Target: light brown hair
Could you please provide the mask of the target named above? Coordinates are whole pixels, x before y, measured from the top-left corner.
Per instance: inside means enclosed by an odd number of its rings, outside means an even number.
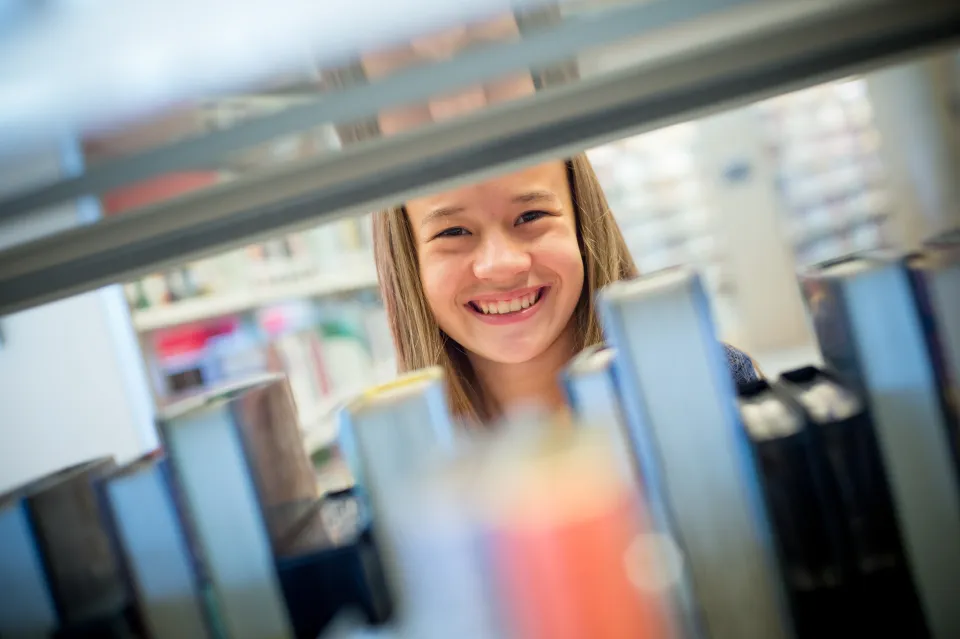
[[[442,367],[446,373],[451,411],[465,421],[486,421],[497,417],[497,410],[484,393],[463,348],[440,329],[430,309],[421,284],[416,243],[405,209],[401,206],[374,214],[374,252],[380,285],[397,353],[399,373],[436,365]],[[575,213],[578,241],[584,266],[584,285],[575,312],[575,350],[603,342],[602,330],[595,308],[596,293],[610,282],[637,276],[637,270],[594,171],[585,155],[581,154],[566,161],[567,173]]]

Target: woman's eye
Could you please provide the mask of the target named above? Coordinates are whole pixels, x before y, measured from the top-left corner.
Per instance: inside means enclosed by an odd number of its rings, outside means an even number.
[[[435,236],[436,238],[443,237],[456,237],[470,234],[465,228],[461,227],[453,227],[444,230],[439,233]]]
[[[514,226],[518,225],[532,222],[545,216],[549,214],[543,211],[528,211],[519,216]]]

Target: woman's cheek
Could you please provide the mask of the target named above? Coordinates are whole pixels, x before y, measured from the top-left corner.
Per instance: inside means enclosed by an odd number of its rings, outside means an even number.
[[[564,237],[554,237],[539,244],[534,254],[534,261],[552,271],[559,277],[564,288],[575,292],[578,297],[584,278],[583,261],[575,235],[568,237],[564,234]]]
[[[569,302],[571,310],[575,307],[580,298],[585,279],[582,258],[578,250],[575,253],[566,255],[567,261],[567,275],[564,282],[565,292],[569,297]]]
[[[454,261],[438,256],[427,254],[421,261],[421,277],[425,296],[431,310],[440,324],[445,324],[447,310],[457,299],[458,284],[460,277]]]

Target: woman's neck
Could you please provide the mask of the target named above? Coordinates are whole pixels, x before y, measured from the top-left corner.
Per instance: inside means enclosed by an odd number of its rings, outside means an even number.
[[[573,319],[553,344],[534,359],[519,363],[500,363],[469,354],[469,358],[484,394],[488,395],[493,405],[502,411],[517,407],[535,405],[549,410],[562,409],[565,405],[565,399],[560,380],[560,372],[575,353],[574,324]]]

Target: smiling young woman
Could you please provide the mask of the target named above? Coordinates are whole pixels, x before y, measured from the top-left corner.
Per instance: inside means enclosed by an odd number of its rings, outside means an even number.
[[[553,408],[564,405],[558,376],[563,366],[582,348],[604,341],[595,309],[595,293],[613,281],[637,276],[637,270],[586,155],[578,155],[569,160],[550,162],[492,180],[408,201],[405,206],[374,214],[374,248],[381,287],[402,372],[439,364],[446,371],[452,412],[466,421],[494,419],[510,406],[533,403]],[[728,347],[732,373],[741,381],[754,375],[748,357]]]

